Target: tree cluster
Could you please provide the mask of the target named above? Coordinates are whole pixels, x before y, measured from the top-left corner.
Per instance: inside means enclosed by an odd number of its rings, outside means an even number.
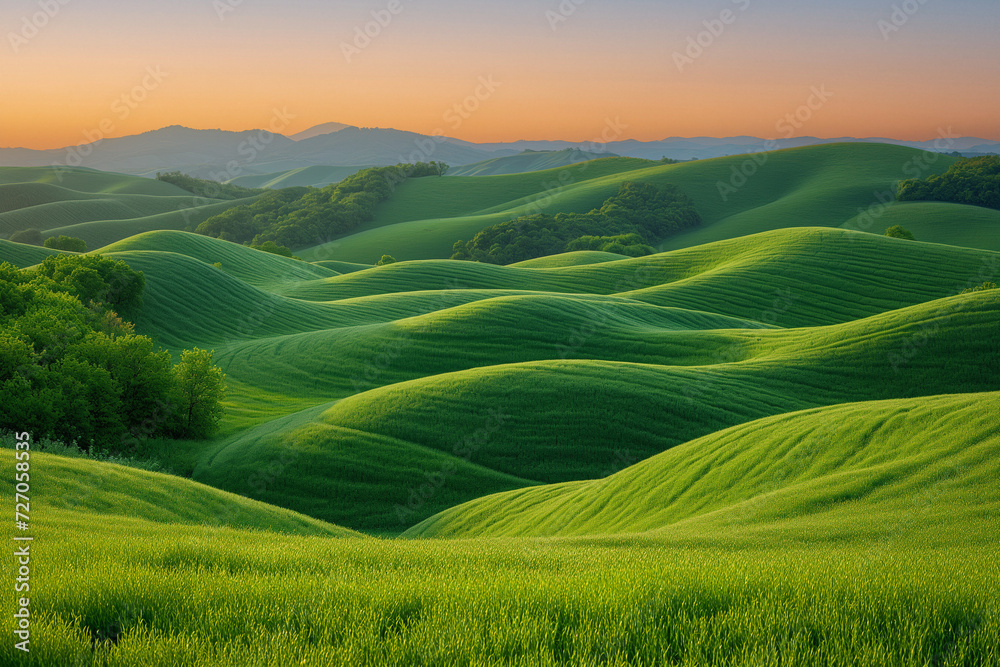
[[[157,180],[169,183],[203,198],[229,200],[234,200],[256,196],[265,193],[267,189],[253,188],[247,188],[229,183],[221,183],[217,181],[197,178],[178,171],[177,172],[157,173]]]
[[[87,245],[85,241],[78,238],[61,235],[57,237],[50,237],[44,241],[44,247],[58,250],[82,253],[87,252]]]
[[[959,294],[964,294],[975,293],[984,291],[995,290],[998,288],[995,282],[986,281],[977,286],[965,289]]]
[[[633,233],[614,236],[583,236],[568,243],[566,247],[566,252],[577,251],[597,251],[613,253],[635,257],[653,254],[656,250],[646,243],[644,238],[638,234]]]
[[[211,363],[212,353],[200,350],[185,351],[179,364],[173,366],[170,353],[156,348],[150,338],[135,334],[133,325],[121,318],[109,304],[134,307],[140,303],[144,274],[130,270],[123,262],[84,256],[49,257],[36,271],[20,270],[7,263],[0,265],[0,410],[0,429],[30,430],[34,437],[61,440],[88,450],[95,446],[125,453],[137,440],[153,437],[206,437],[217,428],[224,377]]]
[[[991,155],[960,160],[954,164],[943,174],[930,176],[925,179],[909,179],[901,182],[896,196],[899,201],[939,201],[974,205],[996,209],[1000,209],[1000,156]]]
[[[400,165],[362,170],[338,183],[322,188],[296,187],[267,192],[251,204],[234,207],[206,220],[197,227],[197,233],[239,243],[262,245],[268,241],[291,248],[303,248],[327,242],[338,236],[352,232],[361,225],[373,219],[376,205],[389,197],[397,184],[408,178],[440,174],[448,167],[440,163],[419,163],[414,165]]]
[[[119,313],[131,314],[142,306],[142,294],[145,288],[145,275],[140,271],[134,271],[125,262],[91,255],[50,255],[36,269],[37,276],[49,279],[55,288],[77,297],[82,304],[92,307],[104,306]]]
[[[585,214],[560,213],[553,216],[542,214],[526,216],[492,226],[481,231],[470,242],[459,241],[454,245],[452,259],[476,261],[495,264],[508,264],[573,250],[596,249],[636,256],[652,252],[652,245],[676,233],[700,225],[701,220],[690,199],[675,186],[667,185],[660,188],[646,183],[624,182],[616,194],[604,202],[602,206]]]
[[[888,237],[909,240],[914,240],[915,238],[911,231],[908,230],[900,225],[895,225],[886,229],[884,235]]]
[[[267,241],[262,244],[256,245],[251,244],[249,247],[253,249],[290,258],[295,258],[290,248],[284,246],[280,246],[271,241]]]
[[[20,230],[15,232],[10,236],[9,240],[13,242],[37,246],[42,246],[45,240],[40,230],[36,228],[27,228],[29,229]]]

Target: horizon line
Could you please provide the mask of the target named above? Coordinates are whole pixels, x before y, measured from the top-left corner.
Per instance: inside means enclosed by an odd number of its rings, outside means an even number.
[[[682,136],[672,135],[657,139],[643,139],[627,138],[606,142],[610,144],[632,141],[639,143],[655,143],[674,140],[717,139],[758,139],[764,141],[790,141],[798,139],[814,139],[822,141],[849,140],[867,141],[884,140],[903,142],[925,143],[941,138],[941,129],[937,135],[921,139],[904,139],[886,135],[861,137],[849,135],[829,136],[804,135],[776,138],[745,134],[721,136],[705,135]],[[303,140],[292,139],[293,135],[301,134],[323,125],[336,123],[333,121],[326,121],[297,132],[286,134],[271,131],[261,127],[233,130],[219,127],[197,128],[176,123],[136,133],[102,137],[95,141],[44,148],[33,148],[26,146],[3,146],[1,150],[27,150],[40,152],[67,149],[80,146],[95,145],[109,139],[123,139],[175,128],[201,132],[224,132],[238,134],[257,132],[266,132],[298,142]],[[522,139],[478,142],[444,134],[426,134],[412,130],[407,130],[394,127],[366,126],[337,123],[345,126],[340,130],[314,135],[316,137],[337,133],[348,129],[371,130],[387,130],[407,133],[427,137],[438,136],[475,145],[510,144],[525,143],[556,142],[586,144],[603,143],[590,138],[578,141],[562,138]],[[978,139],[987,142],[1000,143],[1000,138],[992,138],[970,135],[961,135],[957,139]]]

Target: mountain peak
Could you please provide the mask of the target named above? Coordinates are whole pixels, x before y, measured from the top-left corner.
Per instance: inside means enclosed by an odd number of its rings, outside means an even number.
[[[333,122],[329,122],[314,126],[306,130],[288,137],[296,141],[300,141],[322,135],[337,132],[341,130],[353,127],[345,124]]]

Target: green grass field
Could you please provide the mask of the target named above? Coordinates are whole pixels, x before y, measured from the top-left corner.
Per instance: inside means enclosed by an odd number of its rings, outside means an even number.
[[[69,508],[52,503],[38,509],[32,553],[31,654],[15,658],[10,641],[3,647],[4,660],[29,665],[329,665],[562,664],[585,665],[823,665],[996,665],[1000,635],[996,609],[1000,573],[995,556],[996,529],[961,535],[960,545],[934,546],[924,542],[923,514],[940,514],[937,499],[952,503],[953,488],[922,495],[873,542],[850,542],[813,531],[807,542],[752,515],[753,533],[722,532],[579,538],[525,538],[399,541],[344,536],[332,529],[295,522],[267,532],[229,526],[239,499],[222,498],[216,515],[200,526],[181,521],[162,523],[142,510],[104,508],[94,492]],[[55,465],[47,479],[89,480],[95,472],[38,455],[37,466]],[[200,499],[193,485],[155,480],[173,492],[169,501]],[[111,468],[98,472],[116,492],[125,492],[129,477]],[[0,628],[12,637],[13,614],[5,614]]]
[[[86,458],[31,452],[31,654],[16,657],[9,640],[0,663],[39,665],[919,665],[927,667],[1000,665],[1000,553],[1000,290],[962,293],[1000,275],[996,213],[971,207],[919,202],[889,206],[876,223],[912,228],[916,242],[859,231],[860,215],[920,152],[864,143],[776,152],[724,203],[716,185],[748,156],[668,165],[614,158],[571,166],[573,180],[549,192],[545,210],[588,211],[627,179],[679,184],[693,198],[706,224],[642,258],[584,251],[502,266],[443,260],[456,237],[522,210],[563,171],[405,181],[361,232],[292,259],[181,231],[140,226],[96,251],[145,272],[146,292],[134,325],[175,355],[194,346],[210,349],[228,377],[221,433],[211,440],[146,441],[135,454],[179,473],[168,475]],[[76,170],[56,187],[43,170],[0,170],[0,214],[123,196],[171,199],[165,183]],[[29,268],[54,251],[0,240],[0,260]],[[11,603],[0,627],[11,638],[15,622]],[[371,266],[386,251],[407,262]],[[0,448],[3,469],[14,470],[14,452]],[[0,499],[13,506],[13,485],[3,484]]]
[[[193,229],[204,220],[229,208],[253,200],[221,201],[201,198],[171,184],[151,179],[86,169],[0,167],[0,234],[6,238],[16,231],[32,228],[40,229],[45,237],[66,235],[84,239],[90,249],[96,249],[143,232],[159,230],[182,230],[189,227]]]

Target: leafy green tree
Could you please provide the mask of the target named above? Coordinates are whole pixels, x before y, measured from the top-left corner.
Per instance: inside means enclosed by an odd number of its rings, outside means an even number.
[[[11,235],[9,240],[13,242],[38,246],[42,246],[44,242],[43,236],[41,231],[35,228],[30,228],[24,230],[16,231]]]
[[[181,389],[168,352],[157,349],[151,339],[135,334],[133,326],[119,317],[106,303],[90,301],[91,308],[84,305],[74,291],[95,290],[95,279],[104,283],[100,269],[120,270],[116,263],[102,258],[72,257],[73,263],[57,262],[48,265],[49,274],[20,270],[5,262],[0,269],[0,429],[30,429],[38,436],[76,443],[86,450],[98,445],[113,451],[125,451],[131,438],[168,434],[172,424],[180,421],[174,401]],[[105,264],[94,269],[93,260],[102,260]]]
[[[216,199],[231,200],[253,197],[265,193],[266,189],[247,188],[228,183],[223,183],[216,181],[197,178],[178,171],[174,172],[157,173],[157,179],[174,185],[190,192],[200,197]]]
[[[290,258],[294,257],[291,249],[285,246],[280,246],[272,241],[267,241],[260,245],[251,245],[250,247],[257,250]]]
[[[376,266],[383,266],[391,264],[397,263],[397,260],[390,255],[384,254],[376,264]]]
[[[895,238],[910,240],[914,240],[913,234],[908,230],[899,225],[894,225],[885,230],[885,236]]]
[[[131,427],[142,424],[152,415],[161,415],[168,407],[174,383],[170,353],[165,350],[157,350],[149,337],[129,333],[114,338],[104,337],[93,337],[75,346],[73,352],[75,356],[107,370],[120,386],[121,403],[119,410],[125,424]]]
[[[196,348],[182,352],[181,361],[174,368],[177,415],[178,420],[177,429],[179,435],[191,438],[211,437],[217,430],[222,411],[221,403],[225,394],[225,376],[219,367],[212,364],[214,352]]]
[[[140,271],[134,271],[122,260],[112,260],[99,256],[79,255],[53,255],[45,258],[37,270],[37,275],[48,279],[60,289],[67,291],[77,297],[85,304],[92,302],[106,304],[114,311],[130,312],[142,307],[142,296],[145,286],[145,275]]]
[[[451,259],[456,260],[469,260],[473,259],[468,249],[466,242],[462,240],[458,240],[453,245]]]
[[[960,293],[963,294],[974,293],[984,291],[993,290],[997,289],[997,284],[993,282],[986,281],[979,285],[974,287],[965,289]]]
[[[469,242],[460,241],[454,245],[452,258],[499,264],[508,264],[567,251],[574,242],[585,237],[606,239],[596,243],[592,249],[612,248],[607,251],[638,256],[652,252],[652,244],[681,231],[701,224],[701,220],[690,199],[675,186],[668,185],[658,188],[650,184],[626,182],[621,185],[618,192],[603,203],[600,209],[595,209],[586,214],[559,213],[554,216],[543,214],[526,216],[489,227],[480,232]],[[584,249],[583,245],[574,245],[572,249]],[[621,236],[627,236],[629,240],[622,242]]]
[[[945,173],[932,175],[924,179],[909,179],[900,183],[896,197],[900,201],[941,201],[966,204],[1000,209],[1000,156],[992,155],[958,160]]]
[[[335,184],[322,188],[288,188],[266,192],[250,204],[236,206],[206,220],[196,228],[197,233],[237,243],[250,243],[255,246],[262,246],[269,241],[292,249],[320,244],[353,231],[358,227],[374,218],[376,206],[390,196],[397,185],[409,178],[442,174],[448,167],[442,163],[418,163],[365,169]]]
[[[85,241],[78,238],[61,235],[57,237],[50,237],[44,241],[44,247],[59,250],[83,253],[87,251],[87,245]]]

